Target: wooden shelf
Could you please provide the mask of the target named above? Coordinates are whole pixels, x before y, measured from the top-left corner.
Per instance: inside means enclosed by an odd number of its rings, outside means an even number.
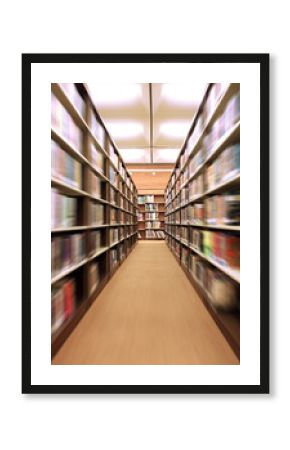
[[[152,213],[163,214],[164,216],[164,201],[155,201],[155,197],[164,198],[163,194],[155,194],[149,191],[145,194],[140,195],[140,197],[153,196],[154,201],[150,202],[138,203],[138,208],[140,212],[140,209],[143,215]],[[165,238],[150,238],[145,235],[146,230],[147,231],[164,231],[164,227],[155,227],[153,228],[140,228],[139,227],[138,232],[144,232],[144,236],[142,236],[142,239],[161,240]],[[164,219],[162,219],[158,217],[158,218],[154,219],[150,219],[138,220],[138,224],[142,224],[140,225],[144,227],[146,222],[164,222]],[[154,205],[162,205],[162,210],[156,209],[151,210],[147,210],[145,209],[147,204]]]
[[[90,227],[86,226],[73,226],[71,227],[63,227],[55,228],[51,230],[51,233],[63,233],[68,232],[83,231],[88,229]]]
[[[71,227],[56,227],[51,230],[52,239],[56,234],[67,233],[83,232],[83,236],[86,252],[82,261],[65,269],[60,273],[54,274],[51,280],[52,286],[68,275],[75,280],[76,293],[83,298],[76,298],[77,306],[74,315],[61,326],[52,337],[52,357],[59,348],[107,282],[135,246],[137,239],[137,189],[116,147],[108,133],[89,95],[85,86],[80,83],[75,87],[83,99],[84,109],[81,115],[74,105],[72,100],[68,97],[64,89],[58,83],[52,83],[52,91],[56,97],[67,111],[82,132],[82,141],[83,145],[81,149],[77,149],[55,129],[51,128],[51,138],[68,154],[82,165],[82,190],[64,181],[52,176],[51,186],[59,190],[61,194],[78,197],[77,208],[77,226]],[[89,224],[91,201],[104,205],[104,223],[98,224]],[[88,252],[90,235],[89,230],[98,230],[102,230],[102,246],[93,253]],[[89,283],[88,285],[90,266],[96,262],[100,272],[101,281],[91,293]],[[90,179],[91,173],[95,174],[102,183],[102,198],[95,196],[89,189],[91,184]],[[93,114],[103,129],[104,135],[104,144],[99,143],[91,128],[91,121]],[[126,222],[130,216],[132,223],[110,223],[110,208],[121,211],[125,214],[123,218]],[[110,245],[110,232],[113,227],[131,233]],[[91,143],[103,156],[103,171],[93,164],[92,150]],[[117,185],[110,180],[110,166],[116,171]],[[112,265],[111,251],[114,247],[117,251],[113,258],[117,257],[118,264]],[[110,148],[113,148],[116,155],[116,162],[111,160]],[[117,193],[113,197],[111,188]],[[75,272],[82,267],[81,272]],[[123,206],[120,205],[123,198]],[[123,242],[124,246],[119,246]]]
[[[51,186],[58,189],[64,194],[75,196],[83,196],[88,197],[89,195],[88,193],[84,191],[70,185],[56,178],[52,177],[51,180]]]
[[[88,262],[88,258],[84,258],[82,261],[67,268],[59,273],[55,275],[51,278],[51,284],[55,284],[55,283],[68,275],[76,270]]]
[[[238,225],[232,225],[218,224],[214,225],[202,224],[198,224],[178,223],[165,223],[165,227],[166,225],[173,226],[183,226],[200,228],[211,229],[219,230],[232,231],[240,231],[240,226]]]
[[[240,225],[220,224],[215,223],[207,224],[182,222],[182,209],[197,202],[202,203],[210,196],[223,193],[235,188],[239,189],[240,183],[240,174],[238,169],[228,174],[223,180],[191,198],[181,201],[181,192],[184,196],[184,188],[188,187],[189,183],[202,174],[215,159],[219,157],[226,148],[240,142],[240,120],[236,121],[223,135],[219,137],[207,151],[207,155],[202,163],[185,179],[190,162],[199,150],[205,136],[217,119],[223,115],[226,110],[228,102],[239,90],[239,85],[230,83],[216,102],[213,109],[208,113],[203,110],[207,108],[207,99],[214,84],[209,85],[195,117],[192,125],[179,155],[173,171],[166,188],[166,197],[165,201],[166,211],[164,215],[168,220],[164,223],[166,240],[172,252],[188,277],[193,279],[188,265],[182,263],[182,251],[186,248],[197,255],[203,260],[234,282],[237,289],[240,284],[240,269],[235,267],[229,267],[213,256],[206,256],[201,250],[194,248],[187,239],[181,238],[181,231],[186,231],[183,227],[208,230],[220,232],[229,232],[239,237]],[[235,340],[231,329],[223,326],[223,319],[218,318],[210,304],[209,293],[204,292],[202,296],[207,298],[207,306],[226,337],[230,341]],[[201,131],[194,141],[185,157],[185,149],[188,142],[192,142],[192,134],[200,117],[205,112],[207,118]],[[233,346],[235,352],[239,355],[239,344],[236,340]],[[194,279],[194,284],[201,290],[202,286]],[[175,253],[174,245],[180,252],[179,256]]]
[[[147,222],[156,222],[154,221],[160,222],[164,222],[164,219],[147,219],[143,220],[139,220],[136,222],[140,223],[141,221],[141,223],[144,222],[142,223]]]
[[[102,247],[97,250],[91,255],[88,257],[88,261],[90,261],[96,258],[108,250],[111,247],[106,246],[104,247]]]

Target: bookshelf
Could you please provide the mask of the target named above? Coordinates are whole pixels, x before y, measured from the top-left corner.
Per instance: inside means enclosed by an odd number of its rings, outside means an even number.
[[[138,220],[138,239],[143,240],[163,240],[165,235],[164,234],[165,211],[164,198],[164,194],[151,193],[144,195],[138,195]]]
[[[167,244],[230,344],[238,357],[240,352],[240,178],[240,97],[239,84],[231,83],[227,84],[209,83],[207,87],[189,132],[182,147],[174,168],[165,190],[165,238]]]
[[[51,88],[51,209],[52,216],[51,227],[51,248],[52,270],[51,277],[52,299],[52,323],[51,352],[53,356],[97,297],[110,278],[134,247],[137,241],[137,189],[115,145],[105,127],[84,84],[64,84],[52,83]]]

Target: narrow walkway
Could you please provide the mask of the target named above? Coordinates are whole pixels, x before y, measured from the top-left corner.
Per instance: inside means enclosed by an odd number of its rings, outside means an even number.
[[[223,364],[239,364],[238,360],[218,328],[164,242],[153,241],[151,242],[139,242],[128,258],[124,262],[100,294],[95,302],[54,358],[53,364]]]

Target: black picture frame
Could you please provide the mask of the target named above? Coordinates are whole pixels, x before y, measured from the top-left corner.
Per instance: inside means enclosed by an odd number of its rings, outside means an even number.
[[[269,393],[269,62],[270,58],[269,54],[251,54],[247,53],[233,54],[38,54],[22,54],[22,393],[42,393],[53,394],[57,393],[78,394],[209,394],[248,394]],[[254,63],[260,65],[260,250],[260,384],[256,385],[110,385],[31,385],[31,378],[31,67],[32,63],[189,63]]]

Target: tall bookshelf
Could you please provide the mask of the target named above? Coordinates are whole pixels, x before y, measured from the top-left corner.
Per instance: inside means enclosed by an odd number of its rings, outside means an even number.
[[[238,357],[240,350],[240,178],[240,99],[239,84],[224,84],[210,83],[207,87],[204,96],[182,148],[165,191],[166,210],[165,215],[165,231],[167,244],[205,304]]]
[[[51,161],[52,165],[51,188],[52,196],[52,227],[51,231],[52,253],[52,273],[51,277],[52,297],[52,327],[51,352],[53,356],[90,306],[113,274],[135,246],[137,239],[137,189],[115,145],[105,127],[84,84],[63,84],[53,83],[51,87],[52,101],[51,145],[52,153]]]
[[[141,240],[164,240],[164,225],[165,203],[164,194],[160,194],[150,193],[151,194],[138,195],[138,238]]]

